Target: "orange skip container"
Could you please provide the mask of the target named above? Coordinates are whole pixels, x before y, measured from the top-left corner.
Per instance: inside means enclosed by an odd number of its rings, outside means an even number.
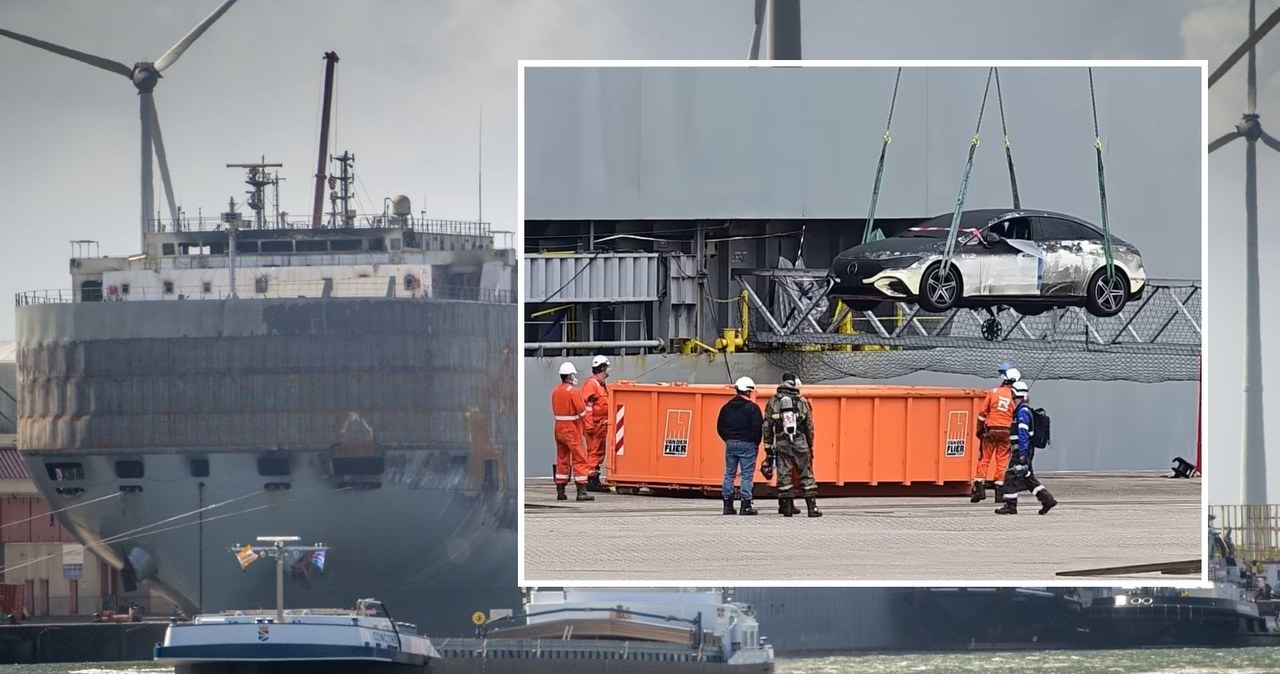
[[[812,404],[815,424],[814,473],[821,495],[967,495],[977,466],[979,442],[975,435],[977,417],[987,390],[943,387],[804,385],[801,392]],[[719,410],[735,394],[731,385],[619,382],[610,385],[610,434],[606,461],[607,481],[622,493],[638,493],[642,487],[659,494],[693,490],[719,495],[724,473],[724,444],[716,433]],[[756,461],[753,494],[759,496],[776,494],[776,476],[768,482],[759,474],[763,448]],[[777,386],[756,386],[756,402],[763,409]]]

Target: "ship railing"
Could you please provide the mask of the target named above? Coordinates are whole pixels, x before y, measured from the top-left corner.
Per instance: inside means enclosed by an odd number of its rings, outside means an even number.
[[[443,284],[423,285],[405,288],[403,283],[392,284],[386,279],[354,279],[330,285],[323,280],[297,281],[269,280],[265,283],[251,277],[237,284],[236,296],[241,299],[277,299],[330,297],[335,298],[378,298],[393,297],[407,301],[420,299],[462,301],[503,304],[516,304],[515,291]],[[109,285],[100,289],[86,289],[78,293],[68,289],[26,291],[15,294],[16,306],[25,306],[79,302],[95,302],[187,300],[224,300],[231,296],[229,284],[209,283],[182,285],[170,283],[162,286],[127,287],[123,285]]]
[[[452,637],[432,640],[432,644],[442,656],[455,658],[518,659],[550,659],[633,660],[679,662],[699,661],[722,662],[724,657],[716,651],[700,651],[687,645],[624,639],[576,639],[462,638]]]
[[[484,221],[456,220],[427,217],[425,212],[415,215],[400,216],[384,212],[380,213],[356,214],[344,220],[336,221],[327,215],[322,221],[319,229],[352,228],[408,228],[420,233],[476,237],[488,237],[494,234],[490,223]],[[180,226],[174,227],[171,221],[153,221],[154,232],[207,232],[225,230],[230,223],[222,216],[203,216],[183,217],[179,220]],[[296,216],[283,213],[278,216],[269,216],[264,219],[263,228],[270,229],[311,230],[313,225],[309,216]],[[251,218],[243,216],[233,221],[240,230],[257,229],[257,222]]]
[[[1226,536],[1229,535],[1232,544],[1235,548],[1236,558],[1242,565],[1263,561],[1280,561],[1280,504],[1251,504],[1249,505],[1210,505],[1210,513],[1214,518],[1212,525]]]

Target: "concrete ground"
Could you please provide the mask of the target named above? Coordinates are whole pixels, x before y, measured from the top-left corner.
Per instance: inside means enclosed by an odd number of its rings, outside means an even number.
[[[1038,515],[1039,502],[1024,492],[1017,516],[996,515],[990,493],[986,501],[972,505],[966,497],[871,497],[819,498],[820,518],[780,516],[774,498],[756,502],[757,517],[724,516],[721,500],[596,493],[596,502],[580,502],[555,500],[554,484],[547,478],[526,481],[524,517],[524,584],[607,580],[768,582],[773,581],[904,581],[946,585],[977,581],[1005,581],[1034,585],[1044,581],[1199,580],[1199,573],[1182,575],[1154,573],[1084,576],[1056,576],[1059,572],[1201,559],[1206,527],[1201,504],[1201,478],[1169,479],[1166,473],[1071,473],[1041,473],[1039,477],[1060,503],[1046,516]]]

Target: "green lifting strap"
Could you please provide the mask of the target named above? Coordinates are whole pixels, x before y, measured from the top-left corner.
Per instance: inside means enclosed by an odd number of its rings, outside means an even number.
[[[974,135],[972,139],[965,168],[960,186],[955,209],[949,231],[940,278],[945,279],[950,271],[951,260],[954,252],[956,237],[966,195],[975,152],[980,142],[980,128],[988,96],[994,68],[990,68]]]
[[[1102,150],[1102,142],[1100,136],[1096,106],[1096,98],[1092,73],[1092,68],[1088,68],[1095,137],[1095,148],[1097,161],[1099,188],[1101,207],[1101,219],[1104,237],[1104,252],[1107,270],[1108,284],[1115,278],[1111,236],[1109,231],[1104,168]]]
[[[995,69],[994,73],[997,90],[998,101],[1001,118],[1002,131],[1004,136],[1004,147],[1008,166],[1012,196],[1013,209],[1020,210],[1020,201],[1015,172],[1014,164],[1011,152],[1011,144],[1007,129],[1005,112],[1004,111],[1002,94],[998,69]]]
[[[888,145],[891,141],[891,124],[897,96],[902,68],[898,67],[886,126],[886,130],[883,137],[882,147],[878,162],[868,216],[862,241],[864,245],[871,240],[876,209]]]

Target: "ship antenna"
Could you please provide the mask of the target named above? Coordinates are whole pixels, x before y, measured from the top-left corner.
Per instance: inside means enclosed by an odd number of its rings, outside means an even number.
[[[265,215],[264,210],[266,206],[265,187],[275,184],[278,179],[270,177],[266,169],[282,167],[282,164],[274,164],[266,163],[264,156],[258,163],[227,164],[227,168],[246,168],[247,176],[245,181],[252,189],[248,191],[249,197],[247,204],[255,213],[255,223],[257,229],[265,229]]]
[[[340,175],[329,179],[330,188],[333,189],[335,182],[340,188],[340,192],[331,192],[330,198],[336,209],[337,204],[341,204],[341,210],[334,214],[336,223],[340,219],[344,226],[353,226],[352,218],[349,213],[350,189],[350,184],[354,178],[351,174],[350,168],[355,159],[354,155],[344,150],[343,155],[332,158],[341,165]]]
[[[478,119],[478,182],[477,186],[478,194],[478,222],[483,223],[482,171],[483,163],[483,106],[481,104]]]

